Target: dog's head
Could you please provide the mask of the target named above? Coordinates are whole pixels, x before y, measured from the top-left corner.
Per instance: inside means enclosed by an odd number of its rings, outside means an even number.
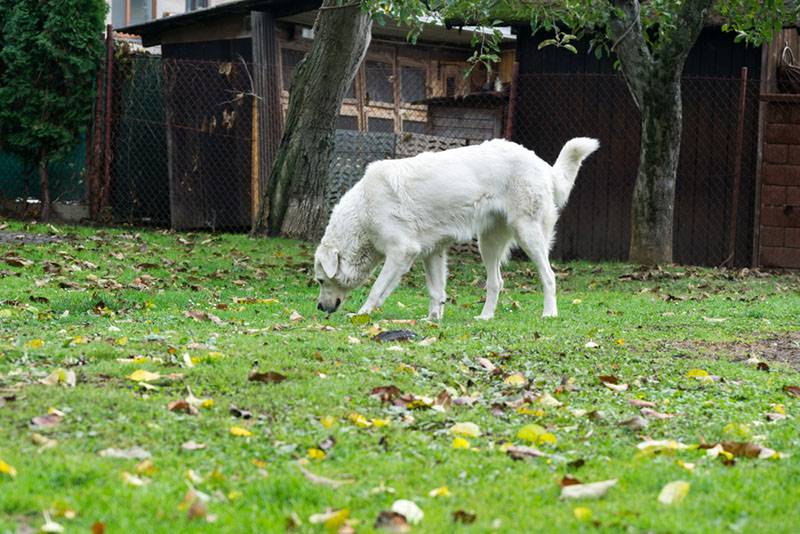
[[[320,286],[320,291],[317,308],[328,313],[333,313],[338,309],[352,288],[346,283],[346,279],[343,274],[342,258],[338,250],[329,245],[322,243],[317,249],[315,255],[315,277]]]

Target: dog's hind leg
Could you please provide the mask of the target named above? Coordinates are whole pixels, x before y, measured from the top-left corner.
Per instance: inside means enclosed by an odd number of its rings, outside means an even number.
[[[366,301],[357,314],[369,314],[376,308],[380,307],[400,282],[403,276],[412,266],[417,254],[412,252],[396,252],[387,256],[381,271],[372,288]]]
[[[549,240],[545,238],[544,233],[535,222],[531,221],[527,224],[515,224],[515,231],[517,242],[536,266],[543,286],[544,302],[543,317],[557,317],[556,290],[556,280],[549,261]]]
[[[446,248],[443,247],[436,250],[422,260],[425,268],[426,284],[428,289],[430,300],[428,315],[428,320],[437,320],[443,318],[444,306],[446,301],[447,261],[447,257]]]
[[[481,320],[489,320],[493,318],[500,293],[504,287],[501,270],[501,264],[507,252],[512,236],[510,229],[503,224],[496,224],[479,235],[479,247],[482,259],[487,272],[486,291],[486,297],[482,312],[476,319]]]

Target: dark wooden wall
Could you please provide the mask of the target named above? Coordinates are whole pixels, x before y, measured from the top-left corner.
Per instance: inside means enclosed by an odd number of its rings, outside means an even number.
[[[582,169],[569,203],[560,220],[553,256],[561,259],[626,260],[630,234],[630,202],[639,159],[640,116],[623,80],[608,57],[598,60],[590,53],[586,42],[578,43],[578,55],[554,47],[536,48],[545,35],[531,36],[529,29],[521,29],[518,40],[519,82],[515,112],[513,138],[536,152],[547,161],[553,162],[564,142],[575,136],[596,136],[601,142],[601,148]],[[674,254],[677,263],[718,265],[727,257],[728,233],[730,226],[741,67],[748,66],[750,80],[758,78],[761,50],[733,43],[733,36],[709,27],[702,34],[687,61],[683,82],[684,126],[675,205]],[[736,262],[742,265],[751,263],[757,149],[758,109],[756,83],[750,83],[746,105],[740,198],[737,217]]]

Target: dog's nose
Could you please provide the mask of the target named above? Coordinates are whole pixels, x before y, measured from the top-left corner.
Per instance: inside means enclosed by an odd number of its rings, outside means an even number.
[[[318,302],[317,307],[318,310],[323,311],[324,311],[323,306],[321,302]]]

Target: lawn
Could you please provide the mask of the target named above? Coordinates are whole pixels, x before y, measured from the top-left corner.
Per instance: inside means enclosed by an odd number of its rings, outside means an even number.
[[[625,264],[557,263],[559,318],[541,319],[542,295],[531,263],[510,262],[496,320],[479,323],[483,269],[473,256],[451,257],[450,302],[440,325],[420,321],[428,305],[419,265],[381,311],[370,318],[317,312],[311,245],[283,240],[256,240],[240,235],[180,234],[132,229],[102,230],[5,222],[0,241],[0,532],[39,530],[48,518],[69,532],[233,532],[373,530],[380,514],[399,500],[413,501],[424,514],[414,532],[486,531],[785,532],[796,531],[800,501],[800,387],[800,278],[797,274],[726,271],[679,267],[645,270]],[[598,498],[561,499],[562,485],[617,480]],[[376,333],[405,328],[418,336],[409,342],[377,342]],[[353,313],[367,292],[362,288],[343,307]],[[661,489],[675,481],[685,481],[671,500]],[[383,513],[382,519],[404,529],[402,517]],[[12,236],[23,232],[44,235],[21,243]]]

